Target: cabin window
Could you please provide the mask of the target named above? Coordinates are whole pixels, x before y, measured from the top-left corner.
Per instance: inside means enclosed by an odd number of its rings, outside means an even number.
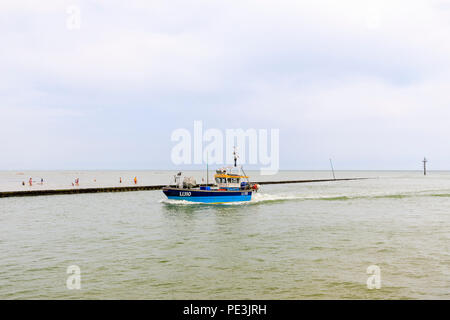
[[[220,177],[216,178],[216,183],[221,184],[231,183],[235,184],[239,184],[240,182],[240,178],[223,178]]]
[[[224,178],[216,178],[216,182],[219,183],[226,183],[226,179]]]

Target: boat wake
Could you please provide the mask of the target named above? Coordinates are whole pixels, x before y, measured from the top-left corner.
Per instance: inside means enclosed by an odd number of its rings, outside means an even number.
[[[446,192],[439,193],[422,191],[422,192],[389,193],[361,194],[346,195],[340,194],[317,195],[297,194],[273,194],[260,192],[253,194],[251,201],[217,203],[205,203],[182,200],[175,200],[163,199],[158,202],[170,205],[183,205],[187,206],[191,205],[214,206],[220,205],[221,206],[225,205],[242,206],[264,203],[290,201],[348,201],[353,200],[400,199],[419,197],[450,197],[450,193]]]
[[[172,205],[196,205],[201,204],[200,202],[196,202],[183,200],[179,200],[165,199],[161,199],[159,202],[163,204]]]
[[[276,194],[258,193],[254,195],[250,203],[272,202],[293,200],[300,201],[338,201],[361,200],[401,199],[421,197],[450,197],[450,193],[446,192],[439,193],[427,191],[421,191],[417,192],[391,193],[356,194],[349,195],[347,194],[328,194],[318,195],[296,194]]]
[[[261,193],[257,193],[252,196],[251,201],[228,202],[220,203],[206,203],[190,201],[182,200],[163,199],[158,202],[169,205],[179,205],[183,206],[196,205],[207,205],[211,206],[224,205],[240,206],[245,205],[249,205],[268,202],[274,202],[294,200],[308,200],[325,199],[329,198],[313,197],[306,197],[303,195],[287,195],[275,194]],[[342,197],[334,197],[331,199],[338,199]]]

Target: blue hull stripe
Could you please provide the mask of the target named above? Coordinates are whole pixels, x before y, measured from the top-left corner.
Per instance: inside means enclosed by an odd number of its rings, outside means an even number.
[[[167,189],[163,189],[164,194],[170,199],[175,200],[182,200],[195,202],[210,203],[234,202],[245,201],[251,201],[252,192],[251,190],[229,191],[218,191],[214,190],[208,191],[201,191],[194,189],[175,189],[169,188]]]
[[[214,203],[233,202],[250,201],[251,199],[251,195],[244,196],[240,195],[238,196],[213,196],[201,197],[197,196],[193,197],[168,196],[168,199],[175,200],[182,200],[195,202],[208,203]]]

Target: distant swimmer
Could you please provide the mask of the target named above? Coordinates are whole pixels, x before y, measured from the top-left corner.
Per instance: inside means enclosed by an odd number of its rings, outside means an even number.
[[[134,183],[137,184],[137,177],[134,178]]]

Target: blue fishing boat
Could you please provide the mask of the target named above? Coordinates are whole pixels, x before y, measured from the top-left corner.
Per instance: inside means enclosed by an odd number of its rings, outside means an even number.
[[[216,183],[212,186],[208,184],[209,180],[208,178],[206,184],[198,186],[192,177],[185,177],[182,180],[182,172],[178,173],[175,177],[175,186],[168,186],[163,188],[163,192],[170,200],[180,200],[203,203],[216,203],[235,202],[250,201],[252,197],[253,192],[257,192],[259,188],[259,184],[250,183],[249,179],[243,170],[242,166],[237,166],[237,154],[235,150],[234,155],[234,166],[217,169],[214,178]]]

